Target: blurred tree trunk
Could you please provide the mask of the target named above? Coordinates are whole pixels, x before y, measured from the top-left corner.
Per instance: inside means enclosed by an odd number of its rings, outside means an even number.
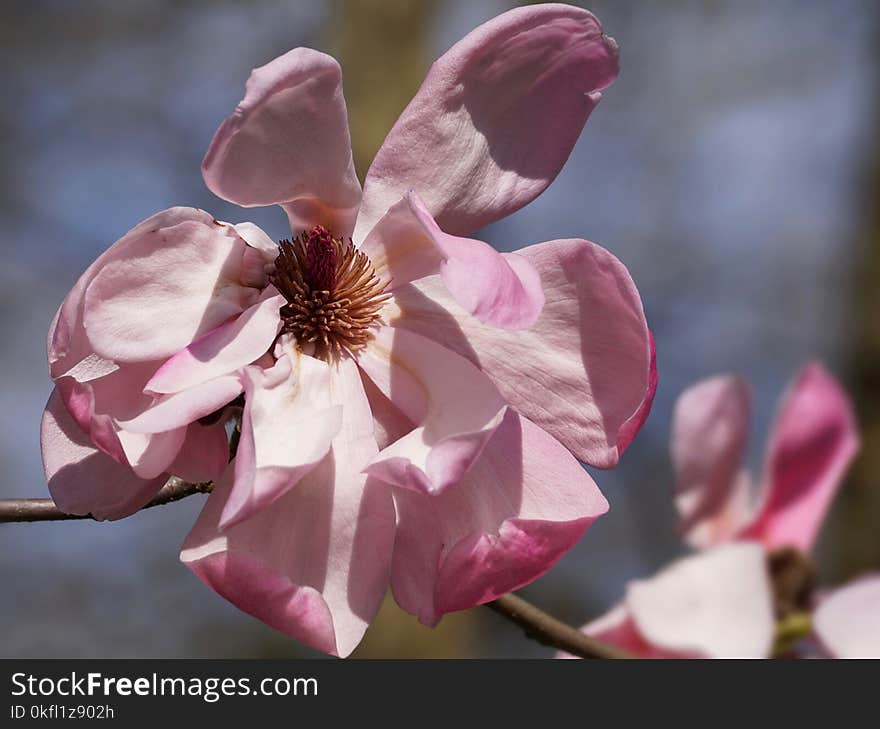
[[[862,441],[861,451],[847,482],[841,490],[828,530],[832,577],[838,580],[848,579],[864,571],[880,569],[880,136],[874,134],[869,137],[869,147],[866,151],[861,200],[864,217],[853,260],[852,314],[850,323],[852,330],[850,358],[851,392],[856,407]],[[873,9],[874,38],[880,41],[880,13]],[[880,93],[875,91],[874,106],[874,123],[880,122]],[[874,56],[873,69],[877,69],[880,61],[880,52],[876,42],[872,45]]]
[[[350,121],[353,153],[356,167],[362,181],[372,159],[394,122],[421,84],[430,61],[427,43],[433,6],[431,1],[395,0],[337,0],[328,26],[329,44],[343,68],[345,94]],[[478,656],[485,652],[486,618],[480,611],[468,611],[447,616],[435,630],[426,628],[400,609],[389,595],[354,656],[359,657],[413,658]]]
[[[430,61],[426,47],[433,4],[432,0],[337,0],[329,27],[330,44],[343,67],[345,95],[350,119],[354,160],[361,180],[378,148],[394,122],[421,84]]]

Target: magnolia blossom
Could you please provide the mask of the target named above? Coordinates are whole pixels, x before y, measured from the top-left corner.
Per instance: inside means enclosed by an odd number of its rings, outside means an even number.
[[[703,552],[679,560],[654,577],[629,584],[624,601],[605,616],[585,626],[585,631],[641,655],[655,657],[764,657],[771,653],[777,621],[811,610],[813,603],[813,571],[808,557],[831,502],[859,445],[851,403],[837,382],[819,363],[810,363],[798,374],[783,401],[768,442],[766,461],[757,500],[743,464],[750,413],[750,390],[741,378],[728,375],[706,379],[685,391],[674,406],[671,451],[676,477],[675,496],[683,539]],[[816,629],[819,633],[842,612],[840,598],[830,599],[817,613]],[[867,604],[878,598],[875,588],[852,599]],[[852,641],[851,632],[832,643]]]
[[[485,603],[544,574],[608,506],[578,461],[613,467],[647,417],[656,385],[653,345],[637,290],[624,266],[605,249],[582,239],[555,240],[504,255],[467,235],[531,202],[558,174],[589,116],[618,72],[617,47],[590,13],[567,5],[542,5],[512,10],[473,31],[438,60],[379,150],[361,188],[353,167],[340,66],[324,53],[300,47],[253,71],[242,101],[217,130],[202,164],[205,182],[215,194],[245,207],[279,205],[289,217],[292,238],[277,245],[252,223],[226,224],[199,210],[179,207],[156,214],[118,240],[86,271],[62,305],[49,337],[49,360],[56,386],[43,421],[44,459],[51,492],[63,510],[115,519],[136,511],[155,494],[169,474],[218,482],[182,550],[181,560],[219,594],[281,631],[331,654],[346,655],[357,645],[390,585],[398,604],[431,626],[446,612]],[[237,413],[241,423],[236,455],[227,466],[226,422]]]

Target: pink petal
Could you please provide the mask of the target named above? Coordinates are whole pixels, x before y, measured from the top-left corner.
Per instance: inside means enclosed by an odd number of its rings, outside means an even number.
[[[252,306],[239,316],[228,321],[198,339],[165,362],[146,385],[145,390],[158,394],[178,392],[240,369],[254,362],[271,349],[281,324],[279,311],[285,300],[281,295],[268,295],[259,303]],[[265,293],[270,294],[275,288],[268,288]]]
[[[41,444],[45,474],[52,497],[62,511],[72,514],[91,514],[98,520],[123,518],[137,511],[155,496],[167,480],[167,474],[145,480],[138,478],[130,468],[115,461],[94,447],[69,414],[58,391],[54,390],[48,401],[41,425]]]
[[[563,443],[578,459],[598,467],[613,467],[619,459],[621,442],[632,437],[633,418],[643,418],[652,394],[652,342],[638,293],[625,267],[607,251],[585,240],[565,240],[536,245],[517,252],[539,271],[547,301],[536,324],[528,330],[512,332],[482,325],[456,303],[436,276],[399,288],[386,318],[391,326],[409,329],[432,339],[473,361],[494,381],[507,403]]]
[[[676,477],[675,499],[680,518],[680,532],[692,546],[703,548],[729,540],[744,526],[752,515],[752,507],[748,499],[748,477],[740,474],[751,414],[749,385],[738,376],[725,375],[706,379],[684,391],[677,400],[673,414],[671,444],[671,455]]]
[[[286,634],[325,652],[345,657],[354,649],[379,607],[387,589],[390,559],[394,536],[394,508],[387,487],[359,473],[376,452],[372,420],[354,362],[345,359],[333,373],[333,389],[345,402],[343,425],[326,460],[268,508],[221,533],[218,522],[230,490],[231,468],[210,498],[185,543],[180,558],[209,586],[242,609]]]
[[[223,510],[220,525],[224,529],[244,520],[266,507],[292,488],[323,460],[343,424],[343,395],[331,389],[331,368],[325,362],[303,354],[293,347],[289,347],[272,368],[265,370],[255,365],[244,370],[245,404],[235,469],[235,482]]]
[[[94,350],[83,325],[84,294],[94,279],[109,263],[126,258],[132,244],[151,231],[172,229],[183,223],[213,225],[213,218],[205,212],[191,208],[173,208],[161,212],[144,221],[130,231],[100,256],[80,278],[58,311],[49,333],[49,356],[50,372],[71,414],[79,425],[91,438],[95,445],[116,460],[124,462],[125,456],[115,433],[114,419],[130,419],[151,403],[152,398],[143,394],[142,390],[161,362],[117,363],[100,356]]]
[[[187,432],[187,427],[183,426],[170,430],[147,434],[118,430],[117,435],[126,459],[135,475],[143,479],[152,479],[168,471],[180,452]]]
[[[611,84],[618,72],[617,43],[604,35],[597,19],[586,11],[566,5],[550,4],[512,10],[477,28],[435,62],[420,89],[389,134],[368,171],[355,239],[362,240],[382,214],[411,188],[421,196],[443,230],[463,235],[512,213],[539,195],[559,173],[600,97],[599,91]]]
[[[82,314],[84,294],[90,283],[106,264],[125,256],[125,252],[132,240],[136,240],[147,231],[172,228],[183,222],[198,221],[206,225],[212,223],[213,217],[201,210],[192,208],[178,207],[159,212],[137,225],[96,259],[80,277],[60,307],[50,328],[48,340],[48,351],[51,377],[57,378],[71,371],[78,363],[87,358],[96,363],[102,359],[95,355],[82,324]]]
[[[374,419],[374,433],[379,449],[382,450],[390,444],[407,434],[416,427],[412,420],[379,389],[366,374],[362,372],[362,382]],[[425,396],[422,392],[419,398],[422,416],[425,411],[426,405]]]
[[[247,82],[245,96],[216,132],[202,164],[203,176],[208,187],[220,197],[246,207],[279,204],[285,207],[295,234],[321,223],[340,237],[350,235],[360,199],[360,187],[353,165],[340,66],[329,56],[308,48],[297,48],[252,71]]]
[[[873,574],[850,583],[828,595],[819,605],[813,615],[813,629],[825,648],[836,658],[880,658],[880,575]]]
[[[835,493],[859,447],[857,428],[850,400],[838,383],[819,363],[812,363],[803,369],[794,382],[783,403],[770,439],[761,508],[755,521],[745,532],[747,536],[762,540],[769,549],[792,546],[804,552],[810,551]]]
[[[417,195],[410,192],[387,212],[364,241],[361,250],[368,255],[378,276],[392,282],[387,290],[393,290],[406,283],[439,272],[450,293],[463,308],[482,322],[507,329],[521,329],[533,326],[545,301],[539,275],[527,261],[514,255],[504,256],[482,241],[452,236],[441,231]]]
[[[369,466],[367,472],[391,484],[433,494],[439,493],[457,484],[478,458],[504,416],[506,405],[489,379],[467,360],[428,339],[402,329],[382,327],[359,357],[358,363],[380,391],[402,410],[417,426],[383,449]]]
[[[242,281],[242,272],[254,275],[249,259],[263,256],[243,241],[230,226],[193,218],[166,228],[150,228],[117,244],[114,256],[106,260],[89,284],[84,294],[83,321],[89,341],[97,355],[119,362],[154,360],[169,357],[190,344],[194,340],[254,304],[260,294],[253,281]]]
[[[131,420],[119,422],[119,426],[124,430],[134,434],[160,433],[186,426],[219,410],[238,397],[244,388],[240,374],[234,373],[221,376],[179,392],[158,397],[153,404]]]
[[[666,650],[650,643],[642,636],[625,603],[621,603],[612,608],[609,612],[583,627],[582,631],[606,643],[619,648],[637,657],[654,659],[697,658],[702,656],[692,653]],[[575,658],[567,653],[561,653],[556,657],[563,658]]]
[[[559,443],[530,422],[510,411],[475,465],[458,486],[434,497],[406,490],[394,491],[398,514],[398,528],[392,570],[392,588],[398,604],[425,624],[434,625],[444,613],[486,603],[543,575],[574,545],[592,522],[608,510],[608,504],[587,473]]]
[[[766,569],[764,548],[758,543],[737,542],[723,545],[679,560],[651,578],[630,583],[626,597],[626,605],[640,634],[657,649],[679,653],[694,653],[709,658],[757,658],[769,656],[775,629],[771,589]]]
[[[84,375],[83,365],[88,357],[70,369],[67,374],[56,378],[56,386],[70,414],[83,432],[89,436],[93,444],[112,458],[122,463],[126,462],[125,454],[117,436],[117,419],[133,418],[151,404],[152,398],[142,393],[144,384],[156,369],[157,363],[146,363],[124,364],[106,374],[90,378]]]
[[[209,426],[194,423],[188,426],[183,444],[177,456],[168,469],[169,472],[185,481],[193,483],[201,483],[218,480],[225,470],[229,459],[229,443],[224,424],[219,422]]]
[[[236,233],[251,247],[259,250],[262,255],[264,263],[270,264],[274,262],[278,255],[279,251],[277,243],[272,239],[260,228],[252,222],[243,222],[234,225]]]
[[[644,399],[636,412],[622,425],[618,435],[618,452],[621,456],[632,442],[646,421],[651,411],[659,380],[656,357],[656,348],[654,336],[649,330],[650,347],[651,357],[647,392]]]

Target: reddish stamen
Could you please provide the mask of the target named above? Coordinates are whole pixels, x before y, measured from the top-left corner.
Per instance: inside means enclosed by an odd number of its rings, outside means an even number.
[[[304,242],[306,252],[305,269],[304,273],[307,282],[313,291],[326,291],[332,294],[335,288],[335,280],[337,264],[337,250],[332,236],[327,229],[320,225],[315,227],[306,234]]]

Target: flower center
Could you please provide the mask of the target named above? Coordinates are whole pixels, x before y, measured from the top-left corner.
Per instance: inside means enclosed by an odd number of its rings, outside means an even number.
[[[330,361],[336,359],[344,352],[353,352],[363,348],[372,336],[371,329],[379,323],[381,308],[392,295],[384,292],[387,284],[379,281],[368,257],[356,249],[351,242],[333,237],[323,226],[317,226],[292,241],[282,240],[279,245],[280,252],[275,261],[271,282],[288,302],[281,307],[282,333],[292,333],[300,346],[311,344],[315,347],[314,356]]]

